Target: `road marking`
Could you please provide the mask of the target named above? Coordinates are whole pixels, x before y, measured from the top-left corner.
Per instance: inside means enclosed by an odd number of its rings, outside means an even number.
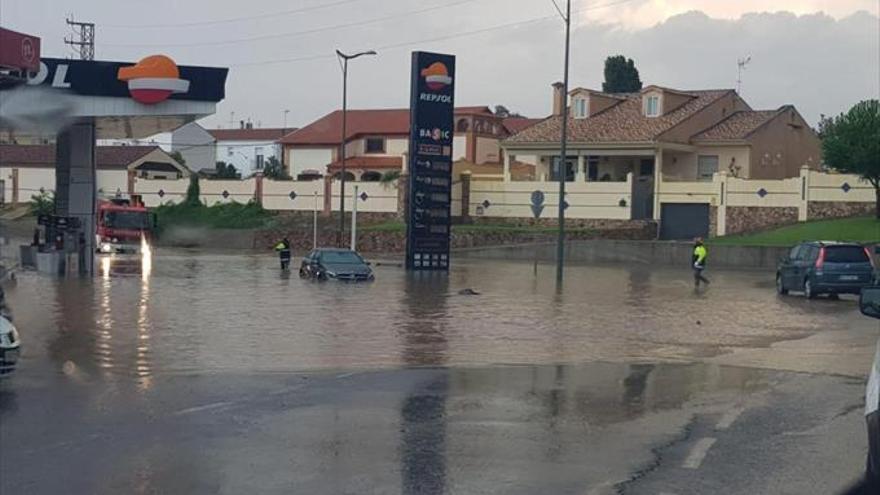
[[[202,412],[210,410],[222,408],[234,404],[231,402],[218,402],[214,403],[185,409],[175,412],[174,415],[184,415],[198,412]]]
[[[699,439],[691,450],[688,456],[682,465],[683,468],[692,469],[697,469],[700,467],[708,452],[717,439],[709,437]]]
[[[362,372],[348,372],[350,373],[346,373],[338,375],[334,378],[339,379],[350,377],[360,373]]]
[[[744,412],[745,408],[739,407],[730,410],[723,414],[716,426],[716,430],[725,430],[729,428],[743,412]]]

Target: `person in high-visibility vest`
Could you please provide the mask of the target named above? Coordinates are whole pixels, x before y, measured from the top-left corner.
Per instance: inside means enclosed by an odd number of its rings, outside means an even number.
[[[708,253],[702,238],[698,237],[694,240],[695,244],[692,258],[695,289],[699,289],[701,282],[707,285],[711,284],[709,280],[703,276],[703,272],[706,266],[706,261]]]
[[[285,236],[280,242],[276,244],[274,248],[279,254],[280,264],[283,271],[289,269],[291,258],[291,251],[290,242]]]

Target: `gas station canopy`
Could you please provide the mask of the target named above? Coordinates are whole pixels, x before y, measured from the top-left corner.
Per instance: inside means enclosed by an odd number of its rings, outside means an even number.
[[[228,69],[222,68],[179,66],[168,56],[154,55],[141,59],[138,63],[41,58],[37,72],[26,71],[18,84],[0,86],[0,129],[13,135],[48,134],[73,123],[92,122],[95,126],[97,139],[142,138],[173,130],[188,122],[213,114],[217,103],[225,97],[225,85]]]

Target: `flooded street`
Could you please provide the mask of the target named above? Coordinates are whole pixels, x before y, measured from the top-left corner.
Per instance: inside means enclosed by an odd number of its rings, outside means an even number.
[[[611,266],[571,266],[558,290],[553,265],[494,261],[459,261],[448,275],[412,275],[395,266],[377,265],[374,284],[316,283],[279,273],[275,257],[159,249],[147,270],[132,262],[103,262],[95,280],[59,280],[23,271],[6,291],[24,342],[17,375],[0,383],[0,430],[2,441],[0,493],[579,493],[834,493],[861,475],[866,447],[861,407],[878,324],[860,316],[853,299],[808,301],[799,296],[777,298],[770,275],[758,272],[710,272],[711,289],[695,294],[688,269]],[[478,296],[459,293],[470,287]]]

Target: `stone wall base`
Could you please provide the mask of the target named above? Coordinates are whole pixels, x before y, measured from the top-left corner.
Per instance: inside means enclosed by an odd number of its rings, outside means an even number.
[[[876,207],[874,203],[856,202],[832,202],[810,201],[808,204],[808,219],[813,220],[831,218],[842,218],[855,216],[868,215],[874,213]]]
[[[726,207],[726,235],[742,234],[772,229],[781,226],[798,223],[798,208],[794,207]]]

